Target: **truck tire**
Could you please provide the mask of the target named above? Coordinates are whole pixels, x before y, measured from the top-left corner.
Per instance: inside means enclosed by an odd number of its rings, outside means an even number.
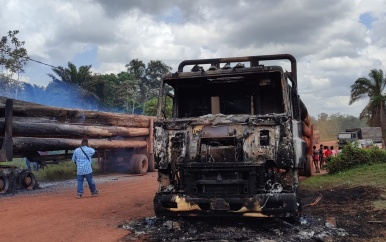
[[[1,171],[0,173],[0,193],[6,193],[9,187],[9,181],[6,175],[4,175]]]
[[[33,173],[28,171],[29,170],[22,170],[18,176],[18,180],[19,184],[23,187],[28,190],[32,190],[34,187],[36,183],[36,179]]]
[[[136,157],[136,159],[134,165],[134,172],[137,174],[145,174],[147,172],[148,168],[148,160],[147,156],[142,154],[138,154]]]
[[[137,158],[139,154],[133,154],[130,159],[129,164],[128,172],[131,173],[135,173],[135,166]]]
[[[151,154],[149,158],[148,167],[148,172],[153,172],[155,171],[155,167],[154,154]]]

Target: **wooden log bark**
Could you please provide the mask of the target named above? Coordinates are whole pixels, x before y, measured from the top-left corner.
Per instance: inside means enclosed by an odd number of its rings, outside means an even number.
[[[65,150],[71,150],[76,148],[80,146],[81,140],[77,139],[50,138],[39,138],[21,137],[13,138],[13,148],[15,152],[22,151],[42,151]],[[89,146],[95,149],[115,149],[138,148],[142,148],[147,146],[146,140],[120,140],[98,139],[89,139]]]
[[[155,118],[150,116],[140,115],[134,115],[95,111],[87,110],[64,108],[60,108],[49,106],[42,105],[34,103],[19,101],[17,101],[13,108],[13,116],[24,117],[41,117],[48,118],[54,121],[62,123],[85,123],[97,125],[98,124],[110,125],[128,127],[149,127],[150,123],[150,119]],[[1,102],[0,107],[0,117],[3,117],[5,107],[5,103]]]
[[[4,148],[1,153],[4,157],[6,153],[11,153],[15,157],[25,157],[31,153],[39,151],[67,151],[65,154],[52,154],[53,157],[47,156],[43,159],[68,159],[69,155],[67,152],[79,147],[82,138],[88,138],[90,146],[94,148],[99,152],[107,153],[122,152],[132,152],[133,150],[142,150],[148,153],[153,140],[149,137],[152,132],[150,122],[154,117],[139,115],[131,115],[96,111],[54,107],[0,97],[0,144],[4,144],[9,135],[4,135],[4,131],[10,129],[12,134],[7,141],[7,149]],[[11,114],[12,121],[7,123],[4,114],[8,105],[5,104],[11,100],[13,103],[13,108]]]
[[[37,103],[36,103],[24,101],[19,100],[15,99],[13,99],[13,105],[14,107],[21,106],[31,105],[40,106],[45,106]],[[0,96],[0,106],[5,106],[6,102],[7,99],[11,99],[8,97]]]
[[[57,120],[47,117],[20,117],[14,116],[12,121],[21,122],[38,123],[58,123]],[[4,118],[0,118],[0,122],[4,122]]]
[[[25,108],[27,107],[19,108],[15,107],[13,113],[14,116],[25,117],[43,117],[48,118],[56,122],[65,123],[77,123],[92,124],[97,125],[99,124],[115,126],[132,127],[149,127],[149,121],[151,117],[140,115],[129,115],[112,113],[92,111],[79,110],[61,109],[41,107]],[[2,108],[0,108],[0,113],[2,112]]]
[[[150,132],[149,133],[149,128],[120,127],[116,126],[96,126],[74,125],[63,124],[47,123],[35,123],[15,121],[12,123],[13,133],[13,137],[21,136],[26,137],[95,137],[93,138],[102,137],[112,137],[116,136],[125,137],[129,137],[148,136]],[[0,119],[0,133],[3,133],[5,128],[5,124]]]

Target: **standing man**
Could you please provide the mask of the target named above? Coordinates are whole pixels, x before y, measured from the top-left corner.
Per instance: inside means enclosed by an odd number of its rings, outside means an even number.
[[[31,164],[29,163],[31,163],[29,159],[26,157],[26,165],[29,172],[31,172]]]
[[[83,139],[81,143],[81,147],[76,148],[73,154],[72,159],[74,162],[77,168],[77,198],[79,199],[82,197],[83,193],[83,186],[84,178],[86,178],[90,191],[92,195],[97,195],[99,192],[96,188],[95,182],[93,181],[92,174],[92,163],[91,158],[95,151],[92,147],[88,147],[88,139]]]
[[[319,153],[319,168],[322,169],[323,159],[324,154],[323,149],[323,144],[320,144]]]
[[[316,146],[313,146],[313,160],[315,169],[315,173],[320,173],[319,157],[319,149],[318,151]]]

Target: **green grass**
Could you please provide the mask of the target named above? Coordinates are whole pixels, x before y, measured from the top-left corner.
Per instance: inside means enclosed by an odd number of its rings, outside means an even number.
[[[76,177],[76,168],[74,163],[70,159],[69,161],[65,161],[58,163],[60,164],[55,164],[47,165],[44,169],[40,168],[39,171],[33,171],[33,168],[31,164],[32,172],[33,172],[38,182],[47,180],[52,181],[58,180],[75,179]],[[27,170],[27,166],[24,158],[17,158],[10,162],[0,162],[0,165],[4,165],[20,167]],[[94,174],[99,172],[99,168],[94,158],[92,166]]]
[[[368,165],[364,165],[345,171],[332,175],[327,174],[318,176],[313,176],[305,180],[301,184],[301,188],[309,190],[329,189],[339,187],[371,186],[374,186],[380,188],[386,188],[386,163],[378,163],[376,164]]]
[[[374,163],[376,164],[364,165],[355,168],[332,175],[327,174],[318,176],[313,176],[301,182],[300,189],[313,190],[322,190],[342,188],[348,188],[360,186],[368,186],[375,187],[381,189],[382,193],[382,199],[373,202],[374,207],[377,209],[386,209],[386,163]]]

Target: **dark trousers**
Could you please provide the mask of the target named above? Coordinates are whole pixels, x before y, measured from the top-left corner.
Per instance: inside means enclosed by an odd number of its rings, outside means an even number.
[[[92,173],[88,173],[90,174],[82,175],[77,175],[77,190],[78,194],[83,194],[83,186],[84,178],[86,178],[90,191],[92,194],[96,192],[96,187],[95,182],[94,182],[92,177]]]

